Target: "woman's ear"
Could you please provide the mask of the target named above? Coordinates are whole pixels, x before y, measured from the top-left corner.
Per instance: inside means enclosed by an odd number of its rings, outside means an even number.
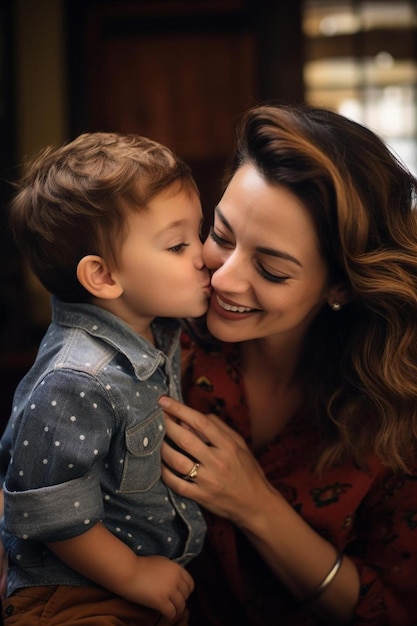
[[[79,261],[77,268],[77,277],[82,286],[90,293],[97,298],[108,299],[116,299],[123,293],[123,289],[108,267],[106,262],[102,257],[95,255],[87,255]]]
[[[327,295],[327,302],[332,309],[336,311],[338,310],[351,301],[352,297],[351,296],[350,290],[345,284],[336,285],[329,288]]]

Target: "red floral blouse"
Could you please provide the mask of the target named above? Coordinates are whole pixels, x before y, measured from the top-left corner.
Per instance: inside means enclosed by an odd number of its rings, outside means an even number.
[[[361,593],[352,624],[382,626],[417,626],[417,476],[395,475],[373,457],[366,472],[348,463],[325,471],[319,477],[312,471],[311,460],[317,441],[317,433],[311,425],[307,413],[295,416],[274,441],[256,456],[269,481],[310,525],[338,549],[351,557],[358,567],[361,581]],[[208,533],[203,553],[189,566],[197,587],[190,598],[191,626],[313,626],[321,623],[308,606],[300,606],[268,568],[240,531],[230,522],[207,513]],[[184,399],[187,404],[205,413],[215,413],[242,435],[251,447],[251,439],[249,421],[243,386],[240,380],[236,348],[229,343],[218,352],[208,352],[197,346],[184,334],[183,339],[183,356],[193,356],[184,375]]]

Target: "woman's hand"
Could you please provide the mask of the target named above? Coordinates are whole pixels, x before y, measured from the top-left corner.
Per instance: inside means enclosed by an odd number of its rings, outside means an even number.
[[[229,519],[242,528],[251,529],[251,525],[259,518],[260,502],[265,506],[265,498],[273,493],[275,499],[280,497],[267,481],[263,472],[241,436],[212,414],[205,415],[184,405],[179,402],[165,396],[159,400],[166,414],[167,435],[181,451],[164,442],[162,448],[162,478],[167,485],[179,494],[192,499],[215,514]],[[197,474],[193,479],[185,479],[194,464],[193,458],[198,463]]]
[[[242,530],[277,577],[289,588],[296,598],[303,599],[311,595],[334,565],[336,552],[335,547],[310,527],[286,500],[268,483],[262,470],[242,438],[213,414],[205,415],[165,396],[159,400],[166,414],[167,435],[182,452],[164,442],[162,448],[162,478],[167,485],[179,494],[192,499],[215,514],[228,519]],[[356,567],[346,555],[337,577],[315,603],[314,610],[323,617],[325,623],[338,624],[350,623],[353,609],[357,602],[359,594],[359,579]],[[186,478],[195,463],[199,464],[193,478]]]

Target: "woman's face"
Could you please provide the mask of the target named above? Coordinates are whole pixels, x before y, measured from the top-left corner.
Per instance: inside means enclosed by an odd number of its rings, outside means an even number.
[[[328,287],[326,265],[320,253],[318,240],[313,222],[307,209],[299,199],[284,187],[268,184],[252,164],[244,164],[234,175],[215,211],[214,225],[204,245],[204,261],[212,273],[212,284],[213,290],[207,321],[210,331],[222,341],[235,342],[264,338],[275,338],[279,341],[300,341],[311,321],[325,303],[333,301],[331,291]]]

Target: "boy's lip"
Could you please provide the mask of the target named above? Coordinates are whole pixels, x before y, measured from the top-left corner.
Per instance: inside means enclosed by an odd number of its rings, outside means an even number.
[[[202,287],[203,291],[207,291],[207,292],[209,296],[212,292],[212,289],[210,281],[209,282],[203,285]]]

